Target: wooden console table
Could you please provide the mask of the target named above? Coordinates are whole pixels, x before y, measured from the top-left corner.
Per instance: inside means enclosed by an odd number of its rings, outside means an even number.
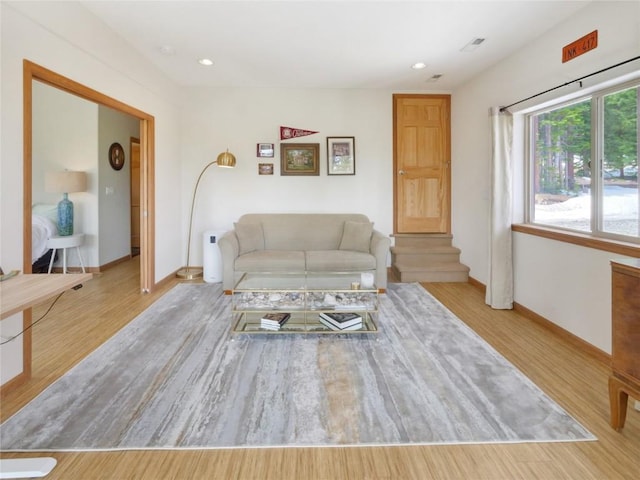
[[[54,296],[91,279],[93,275],[89,273],[81,274],[56,274],[52,275],[36,274],[17,275],[0,283],[0,319],[4,319],[12,315],[28,309]],[[46,476],[57,464],[56,459],[51,457],[40,457],[36,458],[0,459],[0,478],[29,478]],[[23,335],[23,371],[20,376],[22,381],[29,380],[31,373],[31,330],[26,330]],[[25,315],[23,322],[23,329],[29,328],[31,321],[30,313]]]
[[[36,305],[48,299],[49,298],[91,279],[93,275],[89,273],[81,274],[55,274],[51,275],[37,274],[25,274],[16,276],[0,283],[0,297],[2,301],[0,305],[0,319],[2,319]]]
[[[55,274],[51,275],[37,274],[22,274],[8,279],[0,283],[0,319],[4,319],[10,316],[30,308],[56,295],[91,279],[93,275],[89,273],[81,274]],[[20,377],[20,382],[28,380],[31,374],[31,330],[27,330],[23,335],[23,371]],[[27,329],[30,325],[31,321],[30,313],[24,315],[23,329]],[[16,383],[14,378],[11,383]]]
[[[623,428],[626,418],[628,399],[629,395],[640,401],[640,259],[611,260],[612,276],[612,374],[609,379],[609,387],[611,418],[611,426],[618,431]]]

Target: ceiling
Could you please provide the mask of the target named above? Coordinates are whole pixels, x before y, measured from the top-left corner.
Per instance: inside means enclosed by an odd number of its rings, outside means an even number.
[[[177,84],[185,86],[319,88],[385,88],[399,90],[451,90],[472,78],[480,72],[534,41],[551,28],[587,5],[590,1],[522,1],[406,1],[398,0],[376,1],[250,1],[84,1],[80,2]],[[484,42],[472,52],[462,52],[463,47],[476,38],[485,38]],[[198,64],[198,58],[212,59],[215,65],[207,67]],[[410,67],[417,62],[427,63],[426,68],[417,71]],[[436,82],[433,75],[442,75]]]

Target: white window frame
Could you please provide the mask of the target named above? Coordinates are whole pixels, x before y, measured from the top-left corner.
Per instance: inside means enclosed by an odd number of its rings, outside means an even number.
[[[525,224],[550,230],[555,230],[582,237],[586,236],[606,240],[626,242],[640,245],[640,236],[627,236],[603,231],[604,219],[603,215],[602,180],[602,159],[604,155],[604,99],[606,95],[631,88],[640,88],[640,78],[613,84],[601,89],[595,89],[584,95],[567,99],[559,99],[554,102],[545,102],[545,107],[529,109],[525,115],[525,125],[526,133],[524,158],[525,162]],[[552,225],[536,222],[534,217],[535,205],[534,177],[535,137],[533,117],[542,114],[582,102],[591,100],[591,177],[591,223],[589,232],[582,231],[556,225]]]

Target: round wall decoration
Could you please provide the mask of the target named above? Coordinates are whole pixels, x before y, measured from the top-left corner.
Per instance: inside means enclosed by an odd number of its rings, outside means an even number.
[[[125,159],[125,155],[123,147],[117,142],[111,145],[109,149],[109,162],[111,166],[114,170],[120,170],[124,165]]]

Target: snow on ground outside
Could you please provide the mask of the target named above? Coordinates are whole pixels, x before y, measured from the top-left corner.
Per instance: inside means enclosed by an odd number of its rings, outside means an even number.
[[[604,213],[605,231],[626,235],[636,236],[640,235],[640,198],[638,188],[628,188],[616,186],[605,186],[603,207]],[[585,231],[590,231],[590,218],[591,198],[589,193],[573,197],[563,202],[546,205],[535,205],[535,219],[537,223],[559,226]]]

